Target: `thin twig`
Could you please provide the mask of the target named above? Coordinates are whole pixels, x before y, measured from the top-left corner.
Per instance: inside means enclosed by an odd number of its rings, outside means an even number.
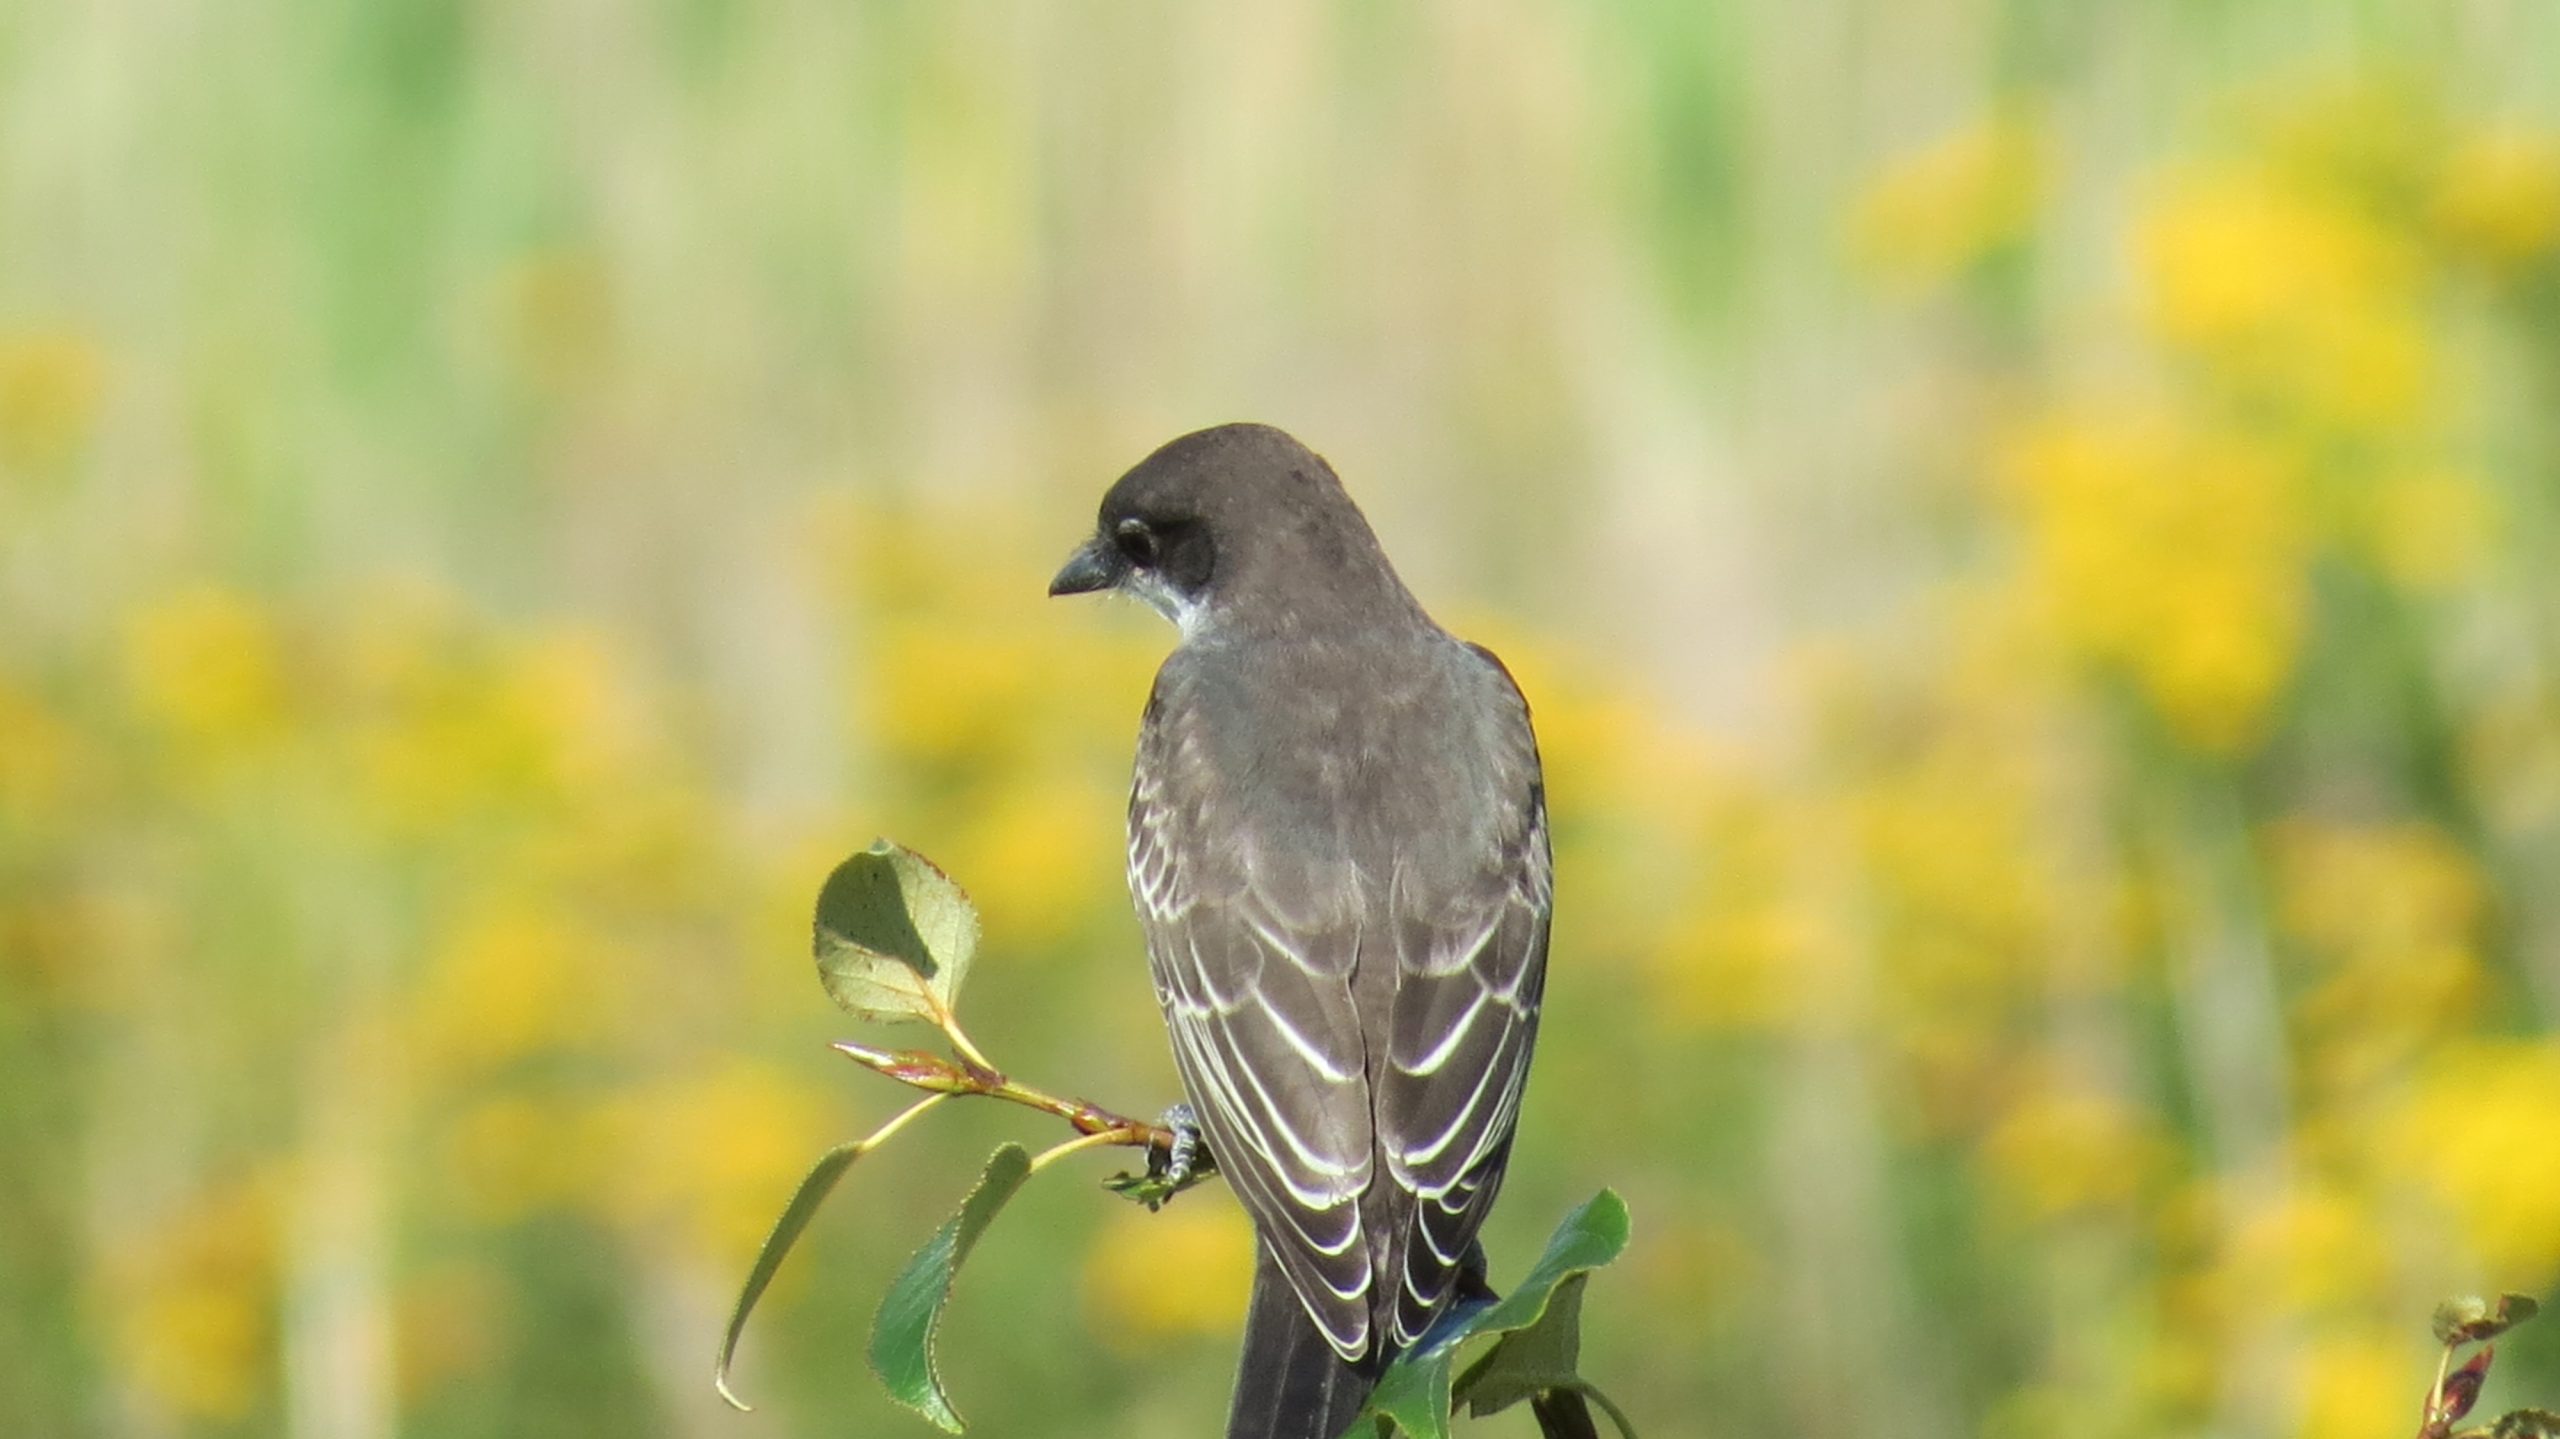
[[[2450,1368],[2455,1349],[2455,1345],[2447,1344],[2441,1353],[2437,1372],[2427,1392],[2422,1410],[2422,1420],[2417,1439],[2432,1439],[2447,1425],[2438,1417],[2443,1385]]]
[[[1105,1145],[1128,1145],[1138,1141],[1122,1130],[1104,1130],[1078,1136],[1052,1147],[1033,1158],[1028,1171],[1035,1173],[1056,1160],[1079,1151]]]
[[[938,1094],[984,1096],[1025,1106],[1063,1120],[1096,1145],[1169,1149],[1175,1139],[1171,1131],[1155,1124],[1130,1118],[1085,1101],[1055,1095],[1007,1077],[965,1043],[955,1030],[947,1030],[962,1051],[958,1059],[916,1050],[886,1050],[850,1041],[837,1041],[832,1047],[865,1067],[910,1086]]]

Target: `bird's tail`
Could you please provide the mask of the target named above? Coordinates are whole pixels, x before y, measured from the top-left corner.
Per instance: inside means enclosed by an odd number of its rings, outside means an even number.
[[[1338,1439],[1350,1428],[1375,1383],[1374,1377],[1340,1358],[1310,1318],[1272,1257],[1257,1244],[1257,1263],[1226,1439]]]

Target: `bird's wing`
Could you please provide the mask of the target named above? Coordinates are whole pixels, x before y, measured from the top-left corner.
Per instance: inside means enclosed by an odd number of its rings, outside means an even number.
[[[1504,672],[1505,711],[1494,763],[1504,815],[1483,864],[1454,885],[1417,884],[1403,868],[1389,888],[1398,976],[1387,1054],[1375,1098],[1376,1141],[1396,1188],[1411,1198],[1400,1247],[1392,1339],[1399,1349],[1418,1339],[1447,1295],[1499,1188],[1528,1069],[1542,996],[1552,900],[1552,873],[1542,780],[1526,708]]]
[[[1373,1176],[1373,1141],[1362,1035],[1349,984],[1362,930],[1357,877],[1347,868],[1260,855],[1189,734],[1187,715],[1166,705],[1160,689],[1144,722],[1130,808],[1129,873],[1179,1071],[1221,1171],[1251,1214],[1266,1245],[1331,1345],[1348,1360],[1369,1351],[1374,1264],[1359,1203]]]

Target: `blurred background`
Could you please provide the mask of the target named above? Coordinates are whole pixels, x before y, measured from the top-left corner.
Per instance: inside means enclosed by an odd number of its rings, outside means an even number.
[[[1148,1114],[1175,1095],[1119,870],[1126,762],[1163,626],[1137,608],[1042,598],[1109,480],[1172,434],[1235,417],[1279,422],[1331,457],[1434,612],[1512,661],[1541,724],[1562,871],[1547,1033],[1492,1251],[1506,1281],[1571,1205],[1608,1183],[1633,1205],[1636,1248],[1592,1286],[1587,1366],[1653,1434],[2387,1436],[2413,1428],[2442,1294],[2560,1285],[2560,15],[2532,1],[1458,0],[1268,5],[167,0],[0,8],[0,1425],[39,1436],[921,1435],[859,1358],[876,1297],[1002,1138],[1052,1138],[1017,1115],[948,1107],[850,1175],[749,1331],[733,1415],[708,1384],[721,1319],[769,1222],[810,1161],[906,1098],[823,1047],[858,1032],[814,982],[807,907],[832,862],[885,832],[936,857],[976,894],[988,935],[963,1014],[996,1060],[1045,1085]],[[1151,1216],[1098,1192],[1099,1156],[1042,1176],[963,1274],[943,1350],[957,1405],[987,1435],[1200,1435],[1222,1414],[1250,1240],[1215,1187]],[[2560,1402],[2560,1324],[2509,1340],[2483,1409]]]

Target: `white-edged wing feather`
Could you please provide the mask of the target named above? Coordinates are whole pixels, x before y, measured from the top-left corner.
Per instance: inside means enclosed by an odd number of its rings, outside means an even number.
[[[1530,1058],[1543,982],[1551,887],[1542,787],[1525,705],[1491,658],[1436,650],[1413,656],[1443,683],[1424,698],[1492,699],[1490,716],[1376,694],[1360,698],[1406,724],[1390,734],[1333,730],[1316,749],[1265,754],[1238,743],[1233,728],[1256,722],[1186,693],[1170,663],[1147,710],[1129,813],[1129,874],[1178,1068],[1215,1157],[1295,1291],[1333,1347],[1350,1361],[1411,1344],[1445,1300],[1500,1184]],[[1342,717],[1355,701],[1272,682],[1267,701]],[[1396,755],[1395,739],[1413,739],[1421,753]]]

